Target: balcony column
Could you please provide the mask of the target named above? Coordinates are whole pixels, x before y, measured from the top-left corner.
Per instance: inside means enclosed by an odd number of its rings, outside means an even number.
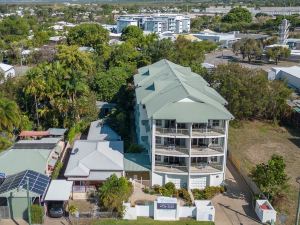
[[[229,122],[227,119],[225,122],[225,133],[224,144],[223,148],[224,150],[223,165],[223,170],[224,174],[223,176],[223,180],[225,180],[226,166],[227,157],[228,139],[228,132]]]
[[[192,123],[189,123],[188,126],[189,133],[188,144],[188,155],[189,153],[188,162],[188,166],[187,164],[188,168],[187,168],[188,170],[188,174],[187,187],[189,191],[190,189],[190,177],[191,161],[191,152],[192,136]]]
[[[155,141],[156,125],[156,121],[153,119],[151,120],[152,124],[152,129],[151,148],[151,171],[152,171],[151,175],[152,176],[153,171],[154,173],[155,167],[155,147],[156,139]],[[151,182],[153,186],[153,181],[152,177],[151,177]]]

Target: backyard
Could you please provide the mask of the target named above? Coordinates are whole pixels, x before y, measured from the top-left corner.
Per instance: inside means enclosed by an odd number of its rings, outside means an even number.
[[[280,211],[288,215],[288,219],[287,224],[293,224],[296,212],[296,203],[298,186],[295,180],[298,175],[299,177],[300,165],[300,133],[293,129],[264,122],[252,121],[254,122],[243,122],[237,127],[231,126],[229,132],[229,149],[241,166],[249,172],[255,165],[263,162],[267,162],[273,153],[283,156],[286,164],[286,171],[289,177],[290,190],[286,192],[288,198],[280,204]]]
[[[148,218],[139,218],[139,219],[135,221],[131,220],[115,220],[111,219],[103,220],[99,220],[92,223],[92,225],[214,225],[214,223],[210,222],[202,222],[193,220],[189,220],[171,221],[156,221],[152,219]]]

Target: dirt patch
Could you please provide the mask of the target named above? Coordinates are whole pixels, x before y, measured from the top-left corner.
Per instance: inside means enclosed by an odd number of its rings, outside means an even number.
[[[230,127],[229,134],[229,149],[240,162],[240,163],[248,172],[257,164],[268,161],[273,154],[282,155],[286,163],[286,170],[289,177],[290,177],[289,182],[291,187],[287,194],[290,202],[284,207],[284,211],[289,214],[289,220],[287,224],[292,224],[294,219],[296,204],[298,185],[295,180],[298,175],[299,177],[300,165],[300,132],[294,129],[278,126],[264,122],[255,121],[253,122],[243,122],[241,127],[237,128]]]

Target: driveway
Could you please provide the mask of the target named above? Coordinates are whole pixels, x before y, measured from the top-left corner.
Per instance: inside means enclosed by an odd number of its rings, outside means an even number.
[[[242,178],[235,169],[230,162],[227,163],[226,178],[226,183],[228,188],[226,193],[217,196],[212,200],[216,210],[216,214],[215,223],[217,225],[257,225],[261,224],[256,215],[254,210],[250,204],[250,195],[251,197],[250,191],[248,187]]]

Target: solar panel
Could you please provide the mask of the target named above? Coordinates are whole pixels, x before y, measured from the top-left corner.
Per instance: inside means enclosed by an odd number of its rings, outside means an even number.
[[[4,181],[0,187],[0,194],[18,188],[22,188],[26,190],[27,186],[26,185],[26,181],[28,177],[29,181],[29,190],[39,195],[43,195],[45,192],[49,184],[50,180],[50,178],[44,175],[31,170],[28,170],[21,172],[14,175],[8,176]]]
[[[17,143],[12,147],[15,149],[48,149],[50,150],[56,147],[56,143]]]

